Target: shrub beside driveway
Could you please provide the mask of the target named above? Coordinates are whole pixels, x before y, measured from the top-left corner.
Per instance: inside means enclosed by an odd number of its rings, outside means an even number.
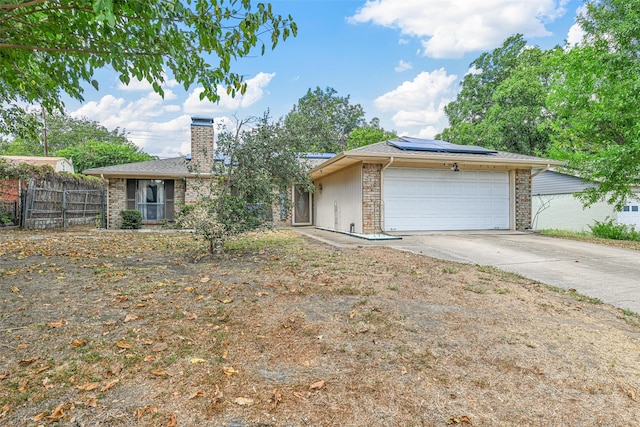
[[[565,425],[626,425],[639,418],[640,374],[637,369],[640,328],[623,320],[624,313],[609,306],[579,300],[502,270],[448,262],[381,247],[338,249],[305,238],[292,231],[260,234],[230,242],[225,254],[216,258],[200,257],[206,248],[196,246],[187,234],[168,233],[104,232],[30,233],[19,231],[0,233],[0,304],[2,327],[0,338],[0,424],[10,426],[60,424],[127,426],[200,425],[204,426],[259,425],[471,425],[478,426]]]

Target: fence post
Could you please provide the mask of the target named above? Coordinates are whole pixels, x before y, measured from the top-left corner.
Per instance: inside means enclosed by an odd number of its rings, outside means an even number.
[[[20,200],[20,213],[19,228],[24,229],[26,225],[26,217],[28,197],[27,195],[28,193],[27,189],[22,188],[24,189],[21,189]]]
[[[101,190],[101,224],[103,229],[107,229],[107,219],[106,198],[106,194],[105,196],[106,191],[104,190],[105,189]]]
[[[63,183],[62,202],[62,221],[63,231],[66,231],[66,198],[67,194],[66,183]]]

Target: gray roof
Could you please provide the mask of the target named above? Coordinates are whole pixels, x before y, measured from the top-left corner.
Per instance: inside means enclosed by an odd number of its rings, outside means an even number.
[[[187,167],[188,163],[184,156],[174,158],[162,159],[140,162],[117,165],[99,168],[95,168],[84,170],[83,173],[87,175],[91,175],[109,177],[127,176],[134,177],[181,177],[191,175],[191,173]]]
[[[387,141],[379,142],[344,152],[348,155],[387,154],[391,156],[405,155],[409,156],[434,158],[441,157],[451,158],[452,157],[458,157],[462,159],[468,159],[472,158],[479,159],[488,159],[523,160],[541,161],[545,162],[548,160],[538,157],[525,155],[500,151],[485,153],[467,153],[461,152],[405,150],[398,148]]]

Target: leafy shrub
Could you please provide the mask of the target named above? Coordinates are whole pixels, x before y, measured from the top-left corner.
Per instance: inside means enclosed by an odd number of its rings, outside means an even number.
[[[140,229],[142,222],[142,216],[140,211],[134,210],[124,210],[120,212],[122,219],[121,229]]]
[[[594,226],[589,226],[593,235],[596,237],[615,240],[621,240],[640,241],[640,233],[632,226],[615,222],[612,218],[608,218],[604,221],[595,221]]]

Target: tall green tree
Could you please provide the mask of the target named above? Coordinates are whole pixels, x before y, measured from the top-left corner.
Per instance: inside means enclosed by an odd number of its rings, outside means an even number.
[[[156,158],[144,152],[137,146],[129,141],[121,142],[110,142],[95,140],[90,140],[82,144],[75,145],[62,149],[56,151],[55,155],[60,157],[71,158],[73,162],[75,171],[79,173],[87,169],[130,163],[146,161]]]
[[[298,157],[298,152],[287,139],[280,123],[271,123],[268,112],[256,122],[252,119],[238,120],[234,130],[219,133],[217,144],[217,158],[226,160],[216,162],[213,171],[214,179],[208,183],[204,182],[196,204],[179,217],[178,221],[182,226],[194,229],[196,237],[207,241],[211,253],[222,251],[226,240],[232,237],[248,231],[262,228],[269,225],[273,206],[284,204],[286,209],[290,208],[290,199],[281,195],[287,195],[292,185],[301,185],[308,190],[312,188],[307,167]]]
[[[119,144],[129,144],[125,131],[119,128],[110,131],[95,121],[90,120],[84,117],[76,118],[60,112],[55,112],[50,115],[31,114],[31,120],[37,123],[37,127],[40,133],[39,138],[32,138],[29,132],[24,132],[24,128],[14,132],[12,140],[8,138],[0,141],[0,153],[4,154],[41,156],[45,154],[43,144],[44,135],[46,132],[47,148],[47,155],[55,155],[60,150],[75,146],[80,146],[90,141],[95,141]]]
[[[505,39],[502,46],[490,52],[484,53],[471,63],[472,71],[464,77],[459,94],[456,99],[444,108],[450,124],[438,137],[454,143],[472,145],[478,145],[500,150],[532,155],[544,152],[550,142],[549,129],[542,126],[550,117],[545,107],[550,71],[545,60],[547,53],[536,47],[528,46],[522,35],[518,34]]]
[[[269,3],[253,3],[249,0],[159,0],[137,1],[102,0],[7,0],[0,3],[0,105],[0,130],[14,130],[23,115],[22,103],[42,105],[49,113],[63,108],[63,93],[77,100],[83,100],[83,85],[100,86],[94,75],[96,70],[107,66],[116,72],[123,83],[128,83],[132,77],[149,82],[157,93],[162,94],[166,70],[186,88],[197,83],[205,89],[200,96],[215,101],[219,98],[217,87],[221,86],[229,93],[244,92],[246,86],[241,76],[231,70],[233,62],[252,53],[258,47],[263,55],[267,46],[274,48],[278,42],[296,34],[297,28],[291,17],[276,14]]]
[[[351,131],[347,139],[347,148],[348,150],[387,140],[397,138],[397,135],[395,131],[387,131],[380,126],[379,118],[373,118],[369,123],[356,128]]]
[[[337,153],[343,151],[347,148],[347,139],[353,130],[365,124],[364,110],[360,104],[351,105],[349,96],[343,97],[338,95],[336,90],[332,88],[323,89],[316,87],[312,92],[311,88],[284,118],[283,122],[290,139],[298,150],[310,152],[333,152]]]
[[[554,122],[555,135],[551,156],[568,161],[567,166],[581,176],[599,182],[599,186],[585,191],[581,196],[586,205],[603,200],[622,206],[634,187],[640,186],[640,122],[637,117],[640,98],[640,0],[601,0],[589,3],[586,13],[578,20],[586,33],[582,44],[556,56],[556,70],[548,102],[549,109],[557,116]]]
[[[110,131],[97,122],[82,118],[74,118],[61,113],[54,113],[46,119],[48,155],[69,158],[73,160],[75,171],[80,172],[89,168],[108,166],[127,163],[151,160],[155,158],[144,152],[138,147],[127,139],[125,131],[118,128]],[[40,156],[44,155],[44,148],[41,141],[19,136],[11,140],[0,141],[0,154],[9,155],[25,155]]]

